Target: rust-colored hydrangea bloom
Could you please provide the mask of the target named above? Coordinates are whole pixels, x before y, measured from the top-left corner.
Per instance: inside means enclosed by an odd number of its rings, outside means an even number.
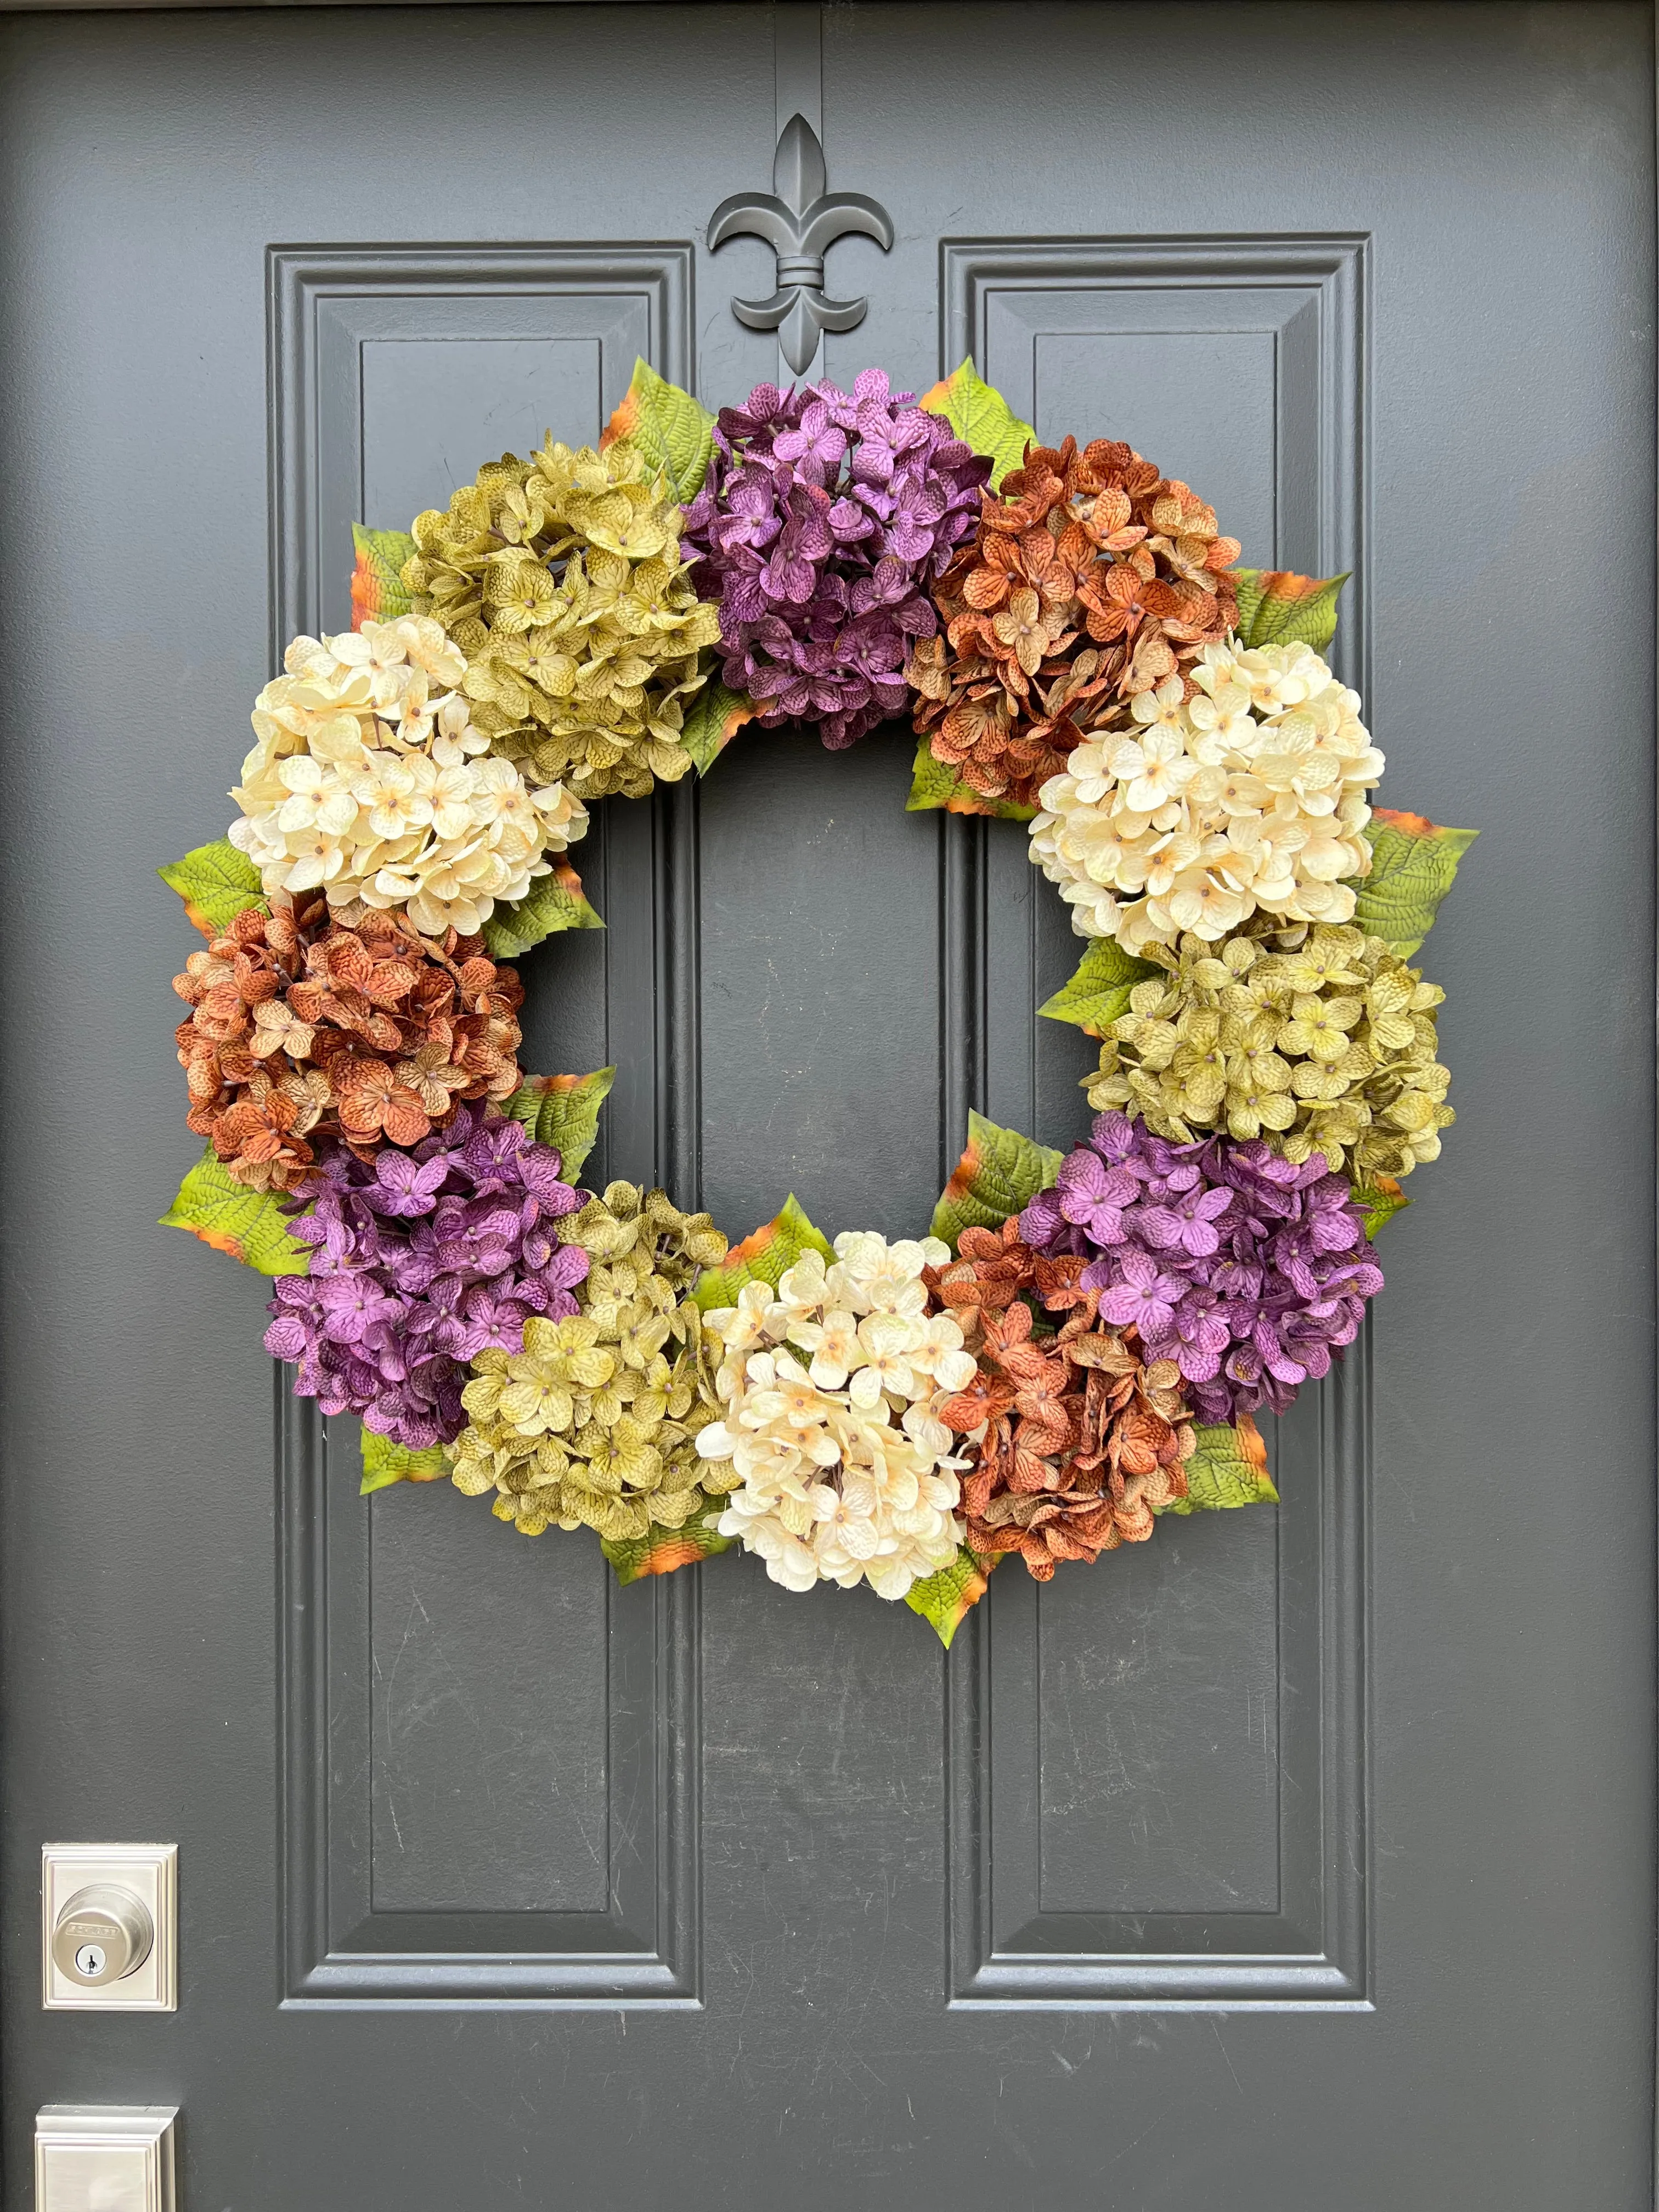
[[[1222,641],[1237,618],[1237,587],[1225,572],[1239,557],[1238,542],[1218,536],[1215,514],[1183,483],[1162,477],[1155,466],[1121,441],[1094,440],[1080,451],[1069,436],[1059,450],[1036,447],[1004,480],[1000,499],[985,493],[978,530],[941,578],[933,595],[945,621],[945,635],[918,641],[907,675],[916,692],[915,728],[930,738],[932,752],[984,797],[1035,805],[1040,788],[1085,734],[1127,722],[1130,701],[1192,661],[1205,643]]]
[[[971,1228],[962,1233],[959,1259],[925,1277],[934,1296],[957,1320],[979,1365],[974,1382],[939,1409],[945,1425],[967,1438],[974,1461],[961,1486],[968,1545],[981,1555],[1018,1552],[1034,1578],[1047,1581],[1063,1560],[1093,1560],[1102,1552],[1151,1537],[1157,1511],[1186,1495],[1185,1462],[1196,1447],[1191,1416],[1181,1393],[1179,1371],[1171,1361],[1146,1362],[1135,1332],[1107,1327],[1098,1320],[1099,1293],[1080,1286],[1085,1260],[1042,1258],[1020,1240],[1017,1216],[998,1231]]]
[[[253,1190],[291,1189],[313,1167],[317,1137],[338,1137],[367,1158],[385,1142],[413,1146],[453,1119],[459,1100],[502,1100],[519,1086],[517,1010],[524,994],[515,971],[487,957],[479,938],[423,939],[398,914],[357,907],[330,910],[320,892],[298,905],[279,894],[271,908],[247,908],[190,960],[173,988],[192,1009],[176,1030],[179,1060],[188,1072],[191,1128],[209,1138],[231,1176]]]

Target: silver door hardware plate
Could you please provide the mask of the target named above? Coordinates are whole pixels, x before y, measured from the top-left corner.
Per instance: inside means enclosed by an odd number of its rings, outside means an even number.
[[[175,2212],[173,2123],[179,2108],[48,2106],[37,2113],[34,2140],[34,2203],[36,2212]]]
[[[46,2008],[176,2010],[177,1847],[173,1844],[54,1844],[42,1846],[42,2001]]]

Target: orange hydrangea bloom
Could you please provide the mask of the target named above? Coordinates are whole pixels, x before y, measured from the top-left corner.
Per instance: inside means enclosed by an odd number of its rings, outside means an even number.
[[[916,645],[907,677],[919,695],[914,718],[936,758],[954,767],[981,795],[1034,805],[1040,788],[1085,735],[1127,721],[1130,700],[1192,661],[1203,644],[1224,639],[1237,618],[1237,587],[1225,572],[1239,558],[1238,541],[1219,536],[1214,511],[1122,442],[1096,439],[1080,451],[1069,436],[1059,450],[1036,447],[1004,481],[1001,498],[984,492],[979,526],[934,588],[945,632]]]
[[[330,910],[320,892],[296,902],[279,894],[270,910],[249,907],[190,959],[173,987],[192,1010],[175,1031],[180,1062],[187,1071],[190,1127],[208,1138],[234,1177],[254,1189],[291,1189],[315,1161],[313,1138],[338,1136],[365,1158],[386,1142],[410,1147],[453,1119],[459,1099],[503,1099],[517,1088],[521,987],[514,969],[496,966],[477,938],[423,939],[398,914],[367,908]]]
[[[1187,1494],[1184,1463],[1196,1446],[1194,1428],[1173,1362],[1145,1362],[1136,1333],[1107,1327],[1098,1318],[1099,1294],[1081,1286],[1082,1258],[1042,1259],[1020,1240],[1017,1217],[996,1231],[969,1228],[962,1234],[958,1260],[925,1276],[936,1301],[956,1316],[979,1365],[975,1380],[939,1409],[945,1425],[967,1438],[972,1463],[961,1485],[968,1545],[981,1555],[1018,1553],[1033,1577],[1047,1581],[1062,1560],[1093,1560],[1101,1552],[1152,1536],[1157,1510]]]

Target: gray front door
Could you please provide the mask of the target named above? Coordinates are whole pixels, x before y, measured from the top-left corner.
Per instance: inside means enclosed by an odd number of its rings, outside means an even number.
[[[27,2201],[30,2127],[46,2101],[179,2104],[187,2212],[634,2212],[634,2207],[1634,2212],[1652,2199],[1651,1459],[1652,188],[1650,17],[1636,5],[326,8],[12,15],[5,22],[6,2203]],[[1310,1395],[1276,1439],[1279,1512],[1167,1522],[1147,1543],[1041,1590],[1011,1568],[947,1657],[903,1606],[865,1593],[789,1596],[734,1555],[618,1593],[586,1540],[524,1542],[443,1485],[356,1498],[354,1443],[272,1390],[260,1284],[155,1222],[196,1148],[185,1127],[168,981],[190,949],[155,863],[219,834],[249,708],[292,631],[348,622],[349,523],[400,527],[503,447],[597,434],[640,353],[716,404],[777,374],[777,342],[732,316],[772,288],[770,251],[750,239],[707,249],[708,214],[730,193],[768,189],[781,120],[816,109],[835,189],[867,192],[890,212],[892,251],[854,238],[831,248],[828,287],[868,319],[826,343],[822,367],[921,388],[968,353],[1043,434],[1128,439],[1199,489],[1249,562],[1353,573],[1342,631],[1348,676],[1389,757],[1389,802],[1484,832],[1431,945],[1460,1119],[1388,1237],[1389,1290],[1340,1381]],[[795,1192],[822,1226],[917,1233],[960,1146],[967,1108],[1063,1145],[1084,1125],[1076,1033],[1034,1018],[1076,955],[1021,831],[905,811],[911,744],[902,729],[833,756],[799,734],[744,735],[696,792],[610,805],[583,857],[607,931],[556,940],[526,962],[527,1066],[622,1068],[592,1173],[658,1176],[736,1237]],[[177,2014],[41,2014],[37,1895],[44,1839],[177,1841],[183,1932]]]

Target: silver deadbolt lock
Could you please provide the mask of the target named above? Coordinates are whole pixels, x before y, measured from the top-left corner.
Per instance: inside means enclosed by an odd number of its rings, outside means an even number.
[[[177,1847],[172,1844],[47,1844],[41,1846],[41,1903],[42,2004],[46,2008],[172,2012],[177,2007]]]
[[[52,1948],[54,1965],[75,1985],[91,1989],[119,1981],[138,1971],[151,1954],[155,1935],[152,1916],[143,1900],[131,1891],[98,1882],[76,1891],[62,1906],[54,1923]]]

